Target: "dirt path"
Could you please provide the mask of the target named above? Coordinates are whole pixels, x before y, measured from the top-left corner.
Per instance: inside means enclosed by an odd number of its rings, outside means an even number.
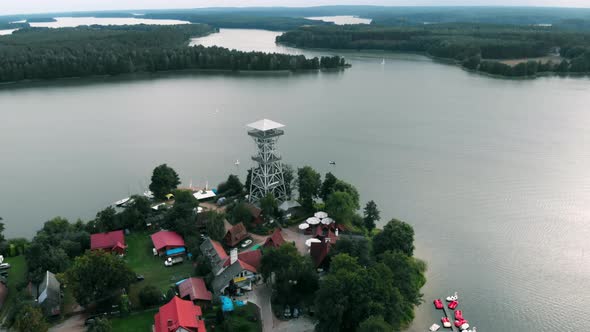
[[[48,332],[82,332],[86,331],[86,327],[84,326],[85,316],[81,314],[80,315],[76,315],[69,318],[63,322],[50,328]]]

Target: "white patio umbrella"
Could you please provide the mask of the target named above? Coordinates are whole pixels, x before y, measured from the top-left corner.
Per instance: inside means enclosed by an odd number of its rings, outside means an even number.
[[[335,222],[332,218],[326,217],[321,220],[321,223],[325,225],[328,225]]]
[[[319,219],[315,217],[309,217],[311,218],[307,218],[306,222],[311,225],[316,225],[320,223],[320,219]]]
[[[315,217],[321,219],[328,217],[328,214],[326,212],[320,211],[314,214]]]
[[[310,225],[306,223],[303,223],[298,226],[298,227],[300,230],[304,230],[310,227]]]
[[[315,238],[311,238],[307,240],[306,240],[305,244],[307,247],[311,247],[312,243],[321,243],[321,240]]]

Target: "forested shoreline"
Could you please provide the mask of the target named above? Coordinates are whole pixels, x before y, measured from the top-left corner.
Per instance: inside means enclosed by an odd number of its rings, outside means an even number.
[[[220,47],[188,46],[189,38],[203,36],[217,31],[217,29],[205,24],[184,24],[186,25],[166,26],[136,25],[130,26],[85,26],[74,28],[49,29],[45,28],[26,28],[9,35],[0,37],[0,82],[13,82],[27,80],[68,78],[179,70],[220,70],[241,71],[312,70],[338,68],[345,66],[344,59],[337,57],[307,58],[301,55],[269,54],[261,52],[243,52]]]
[[[590,33],[558,31],[541,27],[519,27],[510,25],[468,24],[453,23],[448,24],[425,25],[421,27],[388,27],[371,25],[310,27],[302,27],[285,33],[277,38],[277,42],[300,48],[321,48],[355,50],[378,50],[421,53],[437,58],[450,59],[467,69],[505,77],[523,77],[546,73],[578,74],[590,72]],[[497,60],[537,58],[546,56],[551,54],[562,56],[562,61],[555,61],[527,60],[512,66]]]

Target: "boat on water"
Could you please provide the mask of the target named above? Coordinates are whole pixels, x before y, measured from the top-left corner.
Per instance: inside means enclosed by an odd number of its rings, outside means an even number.
[[[332,165],[336,165],[336,162],[334,161],[329,161],[329,164]]]
[[[432,324],[429,329],[429,331],[438,331],[440,328],[441,327],[437,324]]]
[[[455,320],[462,320],[464,319],[462,314],[462,310],[456,310],[454,314],[455,318]]]
[[[461,324],[460,329],[463,331],[467,331],[469,329],[469,325],[467,321],[465,320],[463,324]]]
[[[455,291],[454,295],[453,295],[446,297],[446,301],[449,302],[455,301],[458,300],[458,293],[456,292]]]
[[[443,325],[443,327],[447,328],[451,328],[452,325],[449,318],[447,317],[443,317],[442,316],[441,321]]]
[[[458,305],[458,301],[453,301],[449,303],[448,306],[449,309],[454,310]]]
[[[118,207],[120,207],[127,203],[132,198],[128,197],[125,197],[127,198],[124,198],[115,202],[114,205]]]
[[[441,299],[435,299],[433,302],[436,309],[443,309],[443,307],[444,307],[442,302]]]
[[[454,325],[462,330],[468,329],[469,327],[468,321],[464,319],[459,319],[461,320],[455,320]]]

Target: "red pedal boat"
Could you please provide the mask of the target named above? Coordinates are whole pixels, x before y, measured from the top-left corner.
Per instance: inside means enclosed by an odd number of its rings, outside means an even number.
[[[441,300],[442,299],[435,299],[433,302],[436,309],[443,309],[443,304]]]
[[[443,325],[443,327],[448,328],[452,327],[451,326],[451,323],[448,317],[443,317],[442,316],[441,321]]]
[[[454,314],[455,318],[455,320],[462,320],[464,319],[462,315],[462,311],[460,310],[456,310]]]
[[[449,309],[454,310],[458,305],[458,301],[453,301],[449,303],[448,306]]]
[[[464,319],[459,319],[461,320],[455,320],[454,325],[458,328],[460,328],[465,325],[467,329],[469,325],[468,326],[468,321]]]

